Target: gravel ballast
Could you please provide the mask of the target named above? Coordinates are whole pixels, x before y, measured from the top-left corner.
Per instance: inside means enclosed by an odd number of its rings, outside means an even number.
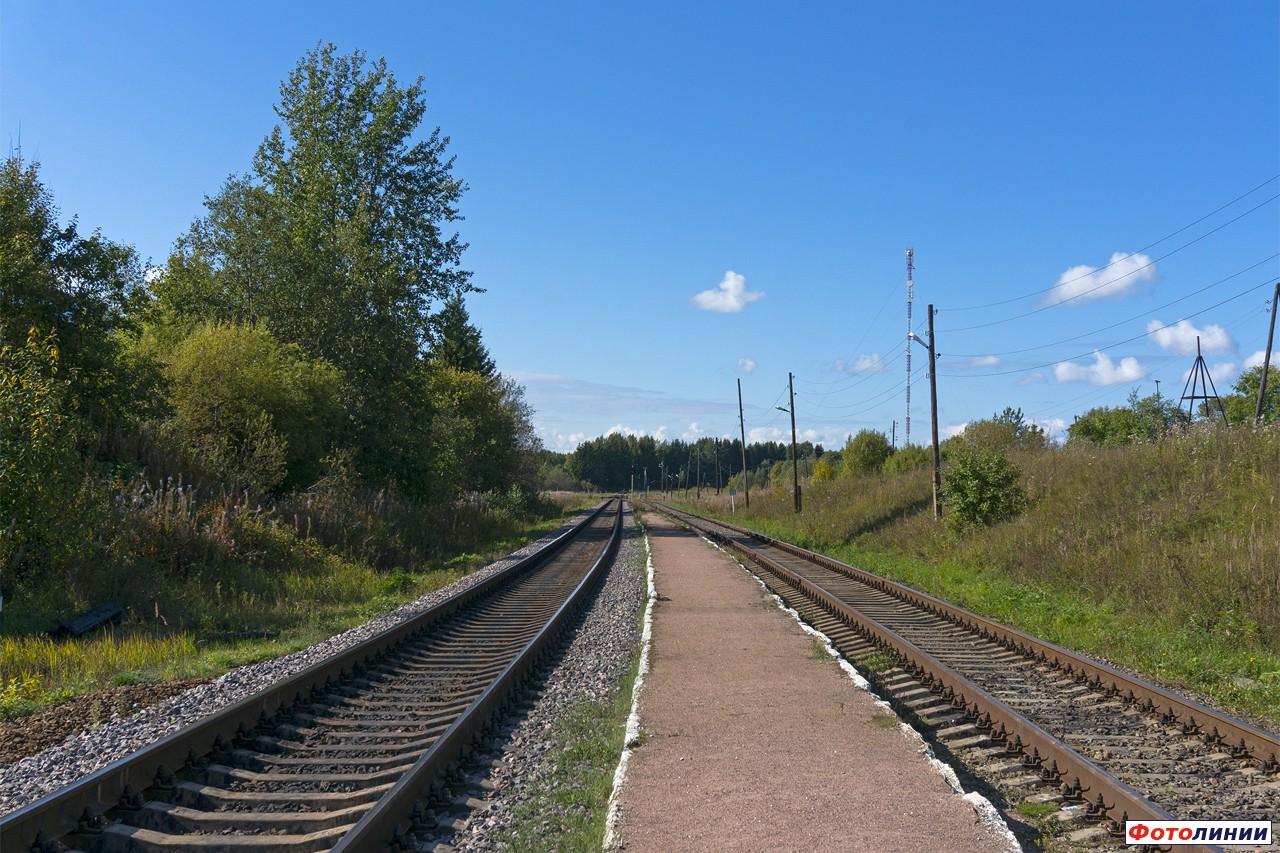
[[[103,722],[37,754],[0,767],[0,815],[10,813],[77,780],[142,747],[408,619],[453,594],[474,585],[541,547],[571,525],[566,526],[450,585],[365,624],[291,655],[237,668],[220,677],[144,709],[131,716]],[[549,713],[554,716],[555,696],[574,702],[570,697],[607,695],[613,683],[614,656],[629,656],[631,645],[616,653],[595,648],[593,641],[609,645],[605,638],[612,630],[596,625],[602,621],[617,621],[618,627],[635,633],[635,618],[621,615],[626,595],[616,591],[621,573],[614,571],[602,587],[581,630],[549,681],[540,705],[550,700]],[[634,541],[628,535],[616,564],[619,568],[636,562]],[[629,584],[637,601],[644,596],[641,581],[634,579]],[[530,743],[524,753],[537,755],[536,744]],[[597,641],[582,638],[593,624],[590,633]],[[628,515],[628,534],[634,529]],[[574,670],[562,676],[560,670]]]

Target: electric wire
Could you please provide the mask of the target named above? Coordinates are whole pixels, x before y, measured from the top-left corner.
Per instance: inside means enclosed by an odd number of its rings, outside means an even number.
[[[1137,320],[1146,315],[1163,310],[1238,277],[1280,257],[1280,252],[1217,281],[1155,308],[1145,311],[1140,314],[1098,329],[1055,342],[1016,350],[987,353],[952,353],[952,357],[963,357],[976,358],[988,356],[999,356],[1019,354],[1057,346],[1095,335]]]
[[[994,307],[1018,301],[1042,294],[1064,284],[1069,284],[1101,271],[1146,251],[1199,224],[1233,205],[1280,178],[1280,175],[1275,175],[1241,195],[1189,224],[1123,257],[1112,261],[1104,267],[1066,282],[1060,282],[1048,288],[990,303],[945,309],[950,312],[966,311]],[[1242,215],[1247,215],[1257,209],[1256,207]],[[1277,198],[1274,196],[1262,205]],[[1234,220],[1225,224],[1230,225]]]
[[[1280,193],[1246,212],[1208,232],[1130,272],[1067,298],[1015,315],[998,320],[952,329],[952,333],[987,328],[1019,320],[1068,303],[1120,281],[1156,264],[1225,228],[1262,207],[1280,198]],[[1065,283],[1060,283],[1036,293],[1046,293]],[[1093,275],[1095,271],[1086,275]],[[951,311],[958,309],[945,309]]]
[[[1088,352],[1038,365],[1010,370],[977,374],[939,373],[939,376],[946,376],[950,378],[982,378],[1016,374],[1053,366],[1078,358],[1084,358],[1091,354],[1103,352],[1152,335],[1167,328],[1171,328],[1175,325],[1165,324],[1129,338],[1109,345],[1097,347]],[[1263,287],[1273,286],[1275,279],[1269,279],[1223,300],[1180,319],[1184,320],[1193,318],[1244,296]]]

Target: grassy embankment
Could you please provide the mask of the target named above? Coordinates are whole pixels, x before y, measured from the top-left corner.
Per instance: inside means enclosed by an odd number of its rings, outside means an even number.
[[[45,578],[18,602],[7,602],[0,631],[0,718],[24,715],[69,697],[112,686],[154,680],[215,676],[235,666],[299,650],[447,584],[553,529],[591,500],[583,494],[545,502],[538,513],[517,517],[461,506],[448,520],[413,518],[412,509],[378,494],[357,500],[296,500],[268,511],[242,505],[200,503],[178,488],[140,497],[117,531],[131,542],[112,542],[113,559],[85,566],[72,578]],[[63,618],[111,598],[127,607],[123,623],[77,639],[55,640],[42,633]]]
[[[1280,725],[1280,427],[1198,431],[1157,442],[1114,447],[1083,445],[1013,455],[1029,505],[1014,520],[958,535],[932,519],[929,471],[804,484],[803,513],[794,515],[790,489],[751,493],[751,506],[730,516],[727,495],[704,497],[700,508],[894,579],[1062,645],[1090,653],[1163,683],[1198,691],[1231,710],[1260,715],[1272,731]]]

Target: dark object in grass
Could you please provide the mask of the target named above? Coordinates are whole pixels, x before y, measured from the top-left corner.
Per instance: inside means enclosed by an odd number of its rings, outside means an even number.
[[[108,601],[71,619],[65,621],[47,633],[56,638],[62,638],[82,635],[98,627],[118,621],[123,613],[123,607],[115,601]]]

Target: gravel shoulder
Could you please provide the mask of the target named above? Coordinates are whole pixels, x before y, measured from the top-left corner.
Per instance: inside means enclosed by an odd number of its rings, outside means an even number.
[[[974,807],[951,788],[916,742],[905,737],[896,719],[850,679],[735,561],[664,517],[646,513],[658,600],[654,606],[651,663],[640,700],[642,743],[633,753],[620,800],[620,837],[624,851],[765,849],[899,851],[1005,851],[1011,846],[1002,828],[984,825]]]

